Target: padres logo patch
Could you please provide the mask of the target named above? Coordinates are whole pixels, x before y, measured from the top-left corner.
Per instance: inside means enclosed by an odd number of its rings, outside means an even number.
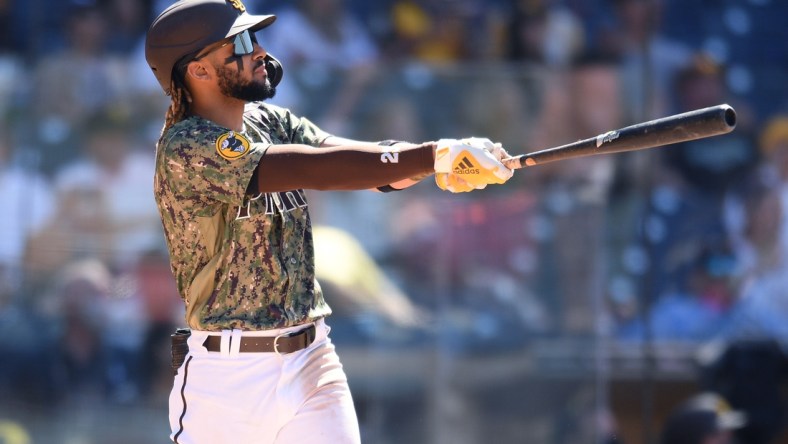
[[[242,0],[227,0],[227,2],[231,4],[232,7],[238,10],[242,13],[246,11],[246,9],[244,5],[241,1]]]
[[[238,159],[248,153],[250,149],[250,141],[240,134],[231,131],[220,136],[216,142],[216,148],[219,155],[228,160]]]

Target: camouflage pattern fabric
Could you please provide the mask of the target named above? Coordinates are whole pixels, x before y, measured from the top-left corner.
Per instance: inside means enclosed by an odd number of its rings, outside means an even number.
[[[247,105],[244,116],[244,132],[236,133],[198,116],[190,116],[169,128],[157,149],[154,190],[166,237],[172,270],[180,293],[185,302],[187,325],[192,329],[215,331],[226,329],[259,330],[297,325],[331,314],[315,277],[312,232],[306,197],[302,190],[246,196],[247,186],[254,170],[270,144],[299,144],[318,146],[328,135],[308,120],[295,116],[285,109],[266,104],[255,103]]]

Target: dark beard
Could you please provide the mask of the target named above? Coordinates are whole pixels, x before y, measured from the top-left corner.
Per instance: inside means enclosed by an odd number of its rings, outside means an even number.
[[[227,96],[248,102],[261,101],[275,97],[276,89],[271,84],[267,77],[264,82],[250,81],[245,81],[239,78],[238,72],[222,66],[215,66],[217,72],[220,91]]]

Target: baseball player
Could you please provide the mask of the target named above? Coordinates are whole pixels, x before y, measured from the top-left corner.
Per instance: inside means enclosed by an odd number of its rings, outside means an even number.
[[[187,346],[177,369],[169,402],[171,438],[175,443],[360,443],[357,419],[345,375],[323,319],[332,313],[315,278],[312,232],[305,190],[401,190],[434,173],[438,187],[455,193],[506,182],[513,173],[500,162],[507,152],[486,138],[448,139],[418,144],[399,142],[360,142],[328,134],[306,119],[267,103],[282,75],[281,64],[258,43],[254,34],[276,21],[274,15],[250,15],[239,0],[180,0],[157,16],[146,35],[146,58],[161,87],[172,99],[157,147],[154,188],[170,255],[171,267],[186,308],[187,330],[180,330]]]

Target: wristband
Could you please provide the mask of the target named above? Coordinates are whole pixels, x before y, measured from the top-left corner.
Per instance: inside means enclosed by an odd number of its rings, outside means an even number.
[[[375,188],[379,191],[385,193],[396,191],[402,191],[399,189],[395,188],[390,185],[386,185]]]
[[[392,146],[398,143],[408,143],[404,141],[397,140],[387,139],[389,140],[384,140],[377,143],[378,145],[385,146]]]
[[[388,139],[386,140],[380,141],[376,144],[383,146],[392,146],[398,143],[407,143],[399,140]],[[376,187],[378,191],[385,193],[396,191],[402,191],[399,189],[395,188],[390,185],[383,185],[385,186]]]

